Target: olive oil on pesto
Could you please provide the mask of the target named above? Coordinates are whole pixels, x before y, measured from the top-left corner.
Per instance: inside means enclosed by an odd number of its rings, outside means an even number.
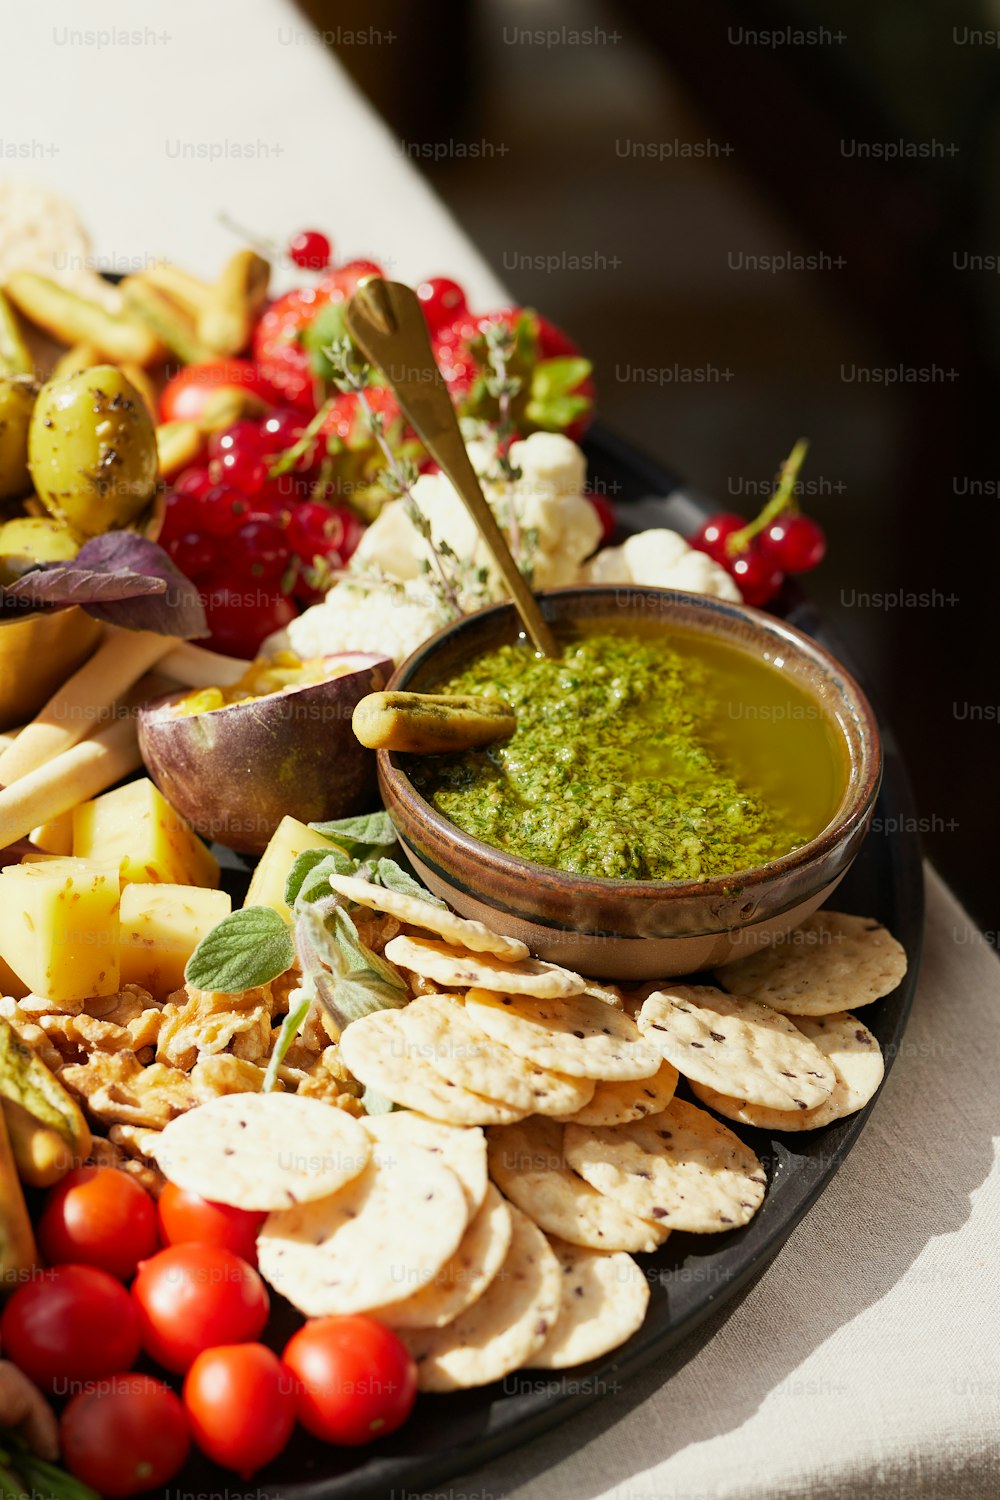
[[[518,726],[512,738],[483,750],[412,758],[408,772],[417,788],[445,816],[466,832],[516,856],[572,873],[621,879],[683,881],[730,875],[775,860],[815,836],[830,821],[846,782],[846,757],[820,708],[786,673],[733,647],[690,633],[598,621],[562,636],[563,656],[555,662],[536,655],[528,644],[504,645],[483,654],[458,674],[433,684],[433,691],[503,697],[515,710]]]

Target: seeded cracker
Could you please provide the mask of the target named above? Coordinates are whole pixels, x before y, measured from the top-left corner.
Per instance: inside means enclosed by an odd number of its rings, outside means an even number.
[[[436,933],[448,943],[475,953],[488,953],[505,960],[516,962],[529,957],[529,949],[522,941],[493,932],[480,922],[460,917],[446,908],[410,895],[387,889],[356,877],[333,874],[329,878],[333,889],[357,903],[378,911],[387,912],[406,924]]]
[[[503,1267],[480,1299],[448,1326],[438,1329],[399,1331],[416,1361],[419,1387],[422,1391],[443,1392],[488,1384],[525,1365],[543,1344],[557,1317],[560,1305],[561,1273],[559,1263],[544,1237],[524,1214],[511,1206],[512,1238]]]
[[[586,987],[586,981],[574,972],[530,958],[516,962],[505,962],[489,953],[470,954],[443,942],[400,935],[386,944],[385,955],[391,962],[448,988],[466,988],[477,987],[505,993],[551,998],[581,994]]]
[[[543,1000],[526,996],[497,995],[487,991],[473,989],[466,996],[466,1012],[476,1025],[512,1050],[560,1073],[600,1080],[619,1080],[651,1077],[657,1073],[662,1059],[655,1046],[642,1037],[634,1021],[623,1012],[587,995],[578,995],[559,1000]]]
[[[571,1077],[542,1067],[510,1050],[483,1031],[466,1011],[460,999],[451,996],[432,995],[419,997],[400,1011],[402,1027],[420,1057],[429,1062],[447,1081],[504,1103],[524,1113],[571,1114],[591,1098],[595,1089],[592,1080]]]
[[[544,1344],[531,1358],[530,1367],[558,1369],[572,1367],[608,1353],[626,1341],[642,1325],[649,1300],[649,1285],[641,1269],[631,1257],[621,1252],[609,1254],[590,1250],[552,1238],[549,1243],[560,1263],[562,1274],[562,1292],[558,1317]]]
[[[798,1017],[796,1024],[821,1050],[834,1068],[836,1081],[830,1097],[811,1110],[789,1112],[773,1110],[728,1097],[693,1082],[692,1089],[707,1107],[733,1120],[771,1131],[816,1129],[860,1110],[875,1095],[884,1075],[884,1064],[877,1040],[855,1016],[845,1013],[820,1017]]]
[[[404,1110],[366,1117],[360,1122],[373,1139],[389,1148],[397,1142],[430,1152],[454,1172],[465,1191],[470,1218],[480,1209],[486,1195],[488,1184],[486,1142],[484,1132],[478,1127],[457,1127],[434,1120],[410,1110]]]
[[[648,996],[636,1018],[640,1030],[684,1076],[726,1094],[773,1108],[787,1110],[812,1108],[828,1098],[836,1082],[833,1068],[816,1046],[786,1017],[759,1002],[706,986],[667,985]]]
[[[570,1166],[603,1194],[631,1212],[671,1229],[707,1233],[724,1231],[747,1223],[763,1200],[766,1183],[764,1169],[755,1155],[735,1134],[702,1109],[675,1098],[663,1113],[651,1119],[609,1129],[571,1125],[565,1127],[565,1157]]]
[[[376,1141],[366,1171],[340,1191],[319,1200],[269,1215],[257,1242],[260,1274],[306,1316],[363,1312],[402,1300],[433,1278],[458,1247],[467,1225],[466,1197],[455,1173],[425,1150],[394,1142],[390,1146]]]
[[[214,1201],[249,1210],[273,1210],[327,1196],[357,1177],[367,1165],[371,1150],[368,1136],[354,1118],[317,1100],[281,1093],[259,1094],[242,1093],[216,1097],[169,1122],[150,1149],[162,1173],[179,1187]]]
[[[339,1056],[348,1069],[363,1083],[398,1104],[449,1124],[466,1126],[509,1123],[521,1117],[524,1112],[450,1083],[416,1052],[405,1032],[399,1009],[374,1012],[351,1023],[342,1033]]]
[[[652,1252],[667,1238],[668,1227],[635,1215],[613,1199],[598,1192],[568,1166],[563,1153],[563,1128],[559,1123],[537,1116],[513,1126],[488,1131],[489,1164],[491,1176],[507,1197],[547,1233],[588,1248],[611,1251]]]
[[[658,1113],[667,1107],[674,1095],[678,1080],[678,1071],[665,1059],[656,1074],[648,1078],[615,1082],[599,1082],[590,1101],[573,1114],[561,1116],[563,1123],[575,1123],[598,1126],[610,1126],[629,1123]]]
[[[470,1223],[456,1251],[432,1280],[403,1301],[382,1309],[373,1309],[372,1314],[394,1328],[438,1328],[451,1323],[482,1296],[500,1271],[509,1250],[512,1234],[511,1209],[491,1183],[483,1205]]]
[[[907,955],[896,939],[875,919],[822,910],[813,914],[785,938],[716,971],[716,977],[725,989],[755,998],[790,1016],[812,1016],[839,1013],[872,1003],[895,989],[906,975]]]

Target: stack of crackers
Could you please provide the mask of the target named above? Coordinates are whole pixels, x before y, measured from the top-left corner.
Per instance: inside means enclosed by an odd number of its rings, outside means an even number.
[[[436,904],[346,875],[330,881],[343,900],[395,916],[407,929],[386,944],[386,957],[410,975],[415,995],[403,1008],[379,1010],[349,1024],[340,1039],[340,1058],[356,1079],[396,1108],[361,1120],[302,1096],[242,1094],[215,1099],[169,1123],[154,1146],[157,1163],[168,1179],[212,1199],[269,1212],[258,1243],[260,1271],[304,1315],[368,1312],[397,1329],[414,1354],[422,1390],[447,1391],[490,1383],[522,1367],[562,1369],[605,1355],[639,1329],[649,1301],[649,1278],[634,1257],[658,1250],[673,1230],[711,1234],[745,1226],[763,1202],[768,1179],[756,1153],[717,1116],[770,1131],[816,1129],[863,1107],[878,1089],[884,1068],[876,1037],[845,1007],[869,1004],[898,985],[907,967],[902,947],[876,921],[829,912],[814,914],[787,940],[717,971],[719,985],[659,983],[628,993],[531,957],[525,945]],[[676,1094],[681,1079],[706,1109]]]

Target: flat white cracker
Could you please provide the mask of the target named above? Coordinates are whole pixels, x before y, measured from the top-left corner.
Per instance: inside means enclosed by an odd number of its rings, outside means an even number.
[[[735,1134],[702,1109],[675,1098],[666,1110],[651,1119],[613,1128],[565,1126],[565,1157],[570,1166],[599,1191],[629,1211],[671,1229],[705,1233],[722,1232],[747,1223],[764,1199],[766,1176],[758,1158]]]
[[[780,940],[716,971],[715,977],[724,988],[762,1001],[791,1016],[812,1016],[839,1013],[872,1003],[897,988],[907,970],[907,955],[899,942],[875,919],[823,910],[811,914],[802,924]]]
[[[456,1251],[432,1280],[401,1302],[373,1311],[372,1315],[394,1328],[438,1328],[451,1323],[481,1297],[500,1271],[508,1252],[512,1235],[512,1221],[509,1206],[494,1186],[489,1184],[487,1195],[481,1207],[470,1223]]]
[[[646,1079],[602,1082],[597,1083],[592,1099],[573,1114],[561,1117],[564,1124],[573,1123],[600,1126],[623,1124],[657,1114],[667,1107],[674,1095],[679,1077],[677,1069],[664,1058],[656,1074]]]
[[[543,1066],[566,1074],[602,1080],[620,1080],[654,1076],[663,1058],[654,1046],[643,1038],[631,1017],[604,1002],[583,994],[558,1000],[545,1000],[535,997],[496,994],[475,988],[466,995],[466,1010],[472,1020],[496,1040]]]
[[[532,995],[542,998],[553,998],[583,993],[587,983],[580,975],[552,964],[529,958],[515,962],[502,960],[489,953],[469,953],[440,941],[399,935],[386,944],[385,956],[392,962],[438,984],[453,988],[479,987],[504,993]]]
[[[448,1325],[437,1329],[399,1330],[416,1362],[419,1388],[424,1391],[443,1392],[480,1386],[502,1378],[527,1363],[544,1342],[557,1317],[560,1305],[561,1273],[559,1263],[543,1235],[525,1215],[509,1205],[512,1227],[511,1241],[503,1266],[480,1298]]]
[[[512,1051],[483,1031],[468,1013],[460,997],[441,995],[419,996],[400,1011],[402,1025],[418,1056],[427,1061],[449,1082],[504,1103],[524,1113],[568,1114],[580,1108],[592,1096],[594,1087],[591,1080],[575,1078],[542,1067]]]
[[[561,1300],[558,1317],[544,1344],[530,1359],[530,1367],[558,1369],[573,1367],[606,1354],[624,1343],[643,1323],[649,1300],[649,1284],[638,1264],[624,1252],[607,1253],[591,1250],[556,1239],[550,1239],[551,1248],[559,1261],[562,1272]]]
[[[372,1154],[368,1136],[357,1120],[319,1100],[282,1093],[255,1094],[243,1093],[216,1097],[171,1120],[149,1149],[164,1177],[179,1187],[208,1199],[248,1210],[274,1210],[325,1197],[361,1174]]]
[[[264,1279],[307,1316],[364,1312],[402,1300],[432,1279],[454,1253],[466,1229],[468,1214],[465,1194],[455,1173],[425,1150],[395,1142],[373,1144],[372,1158],[362,1174],[340,1191],[319,1200],[269,1215],[258,1239],[258,1265]]]
[[[339,1046],[340,1056],[347,1068],[363,1083],[400,1105],[449,1124],[469,1126],[513,1122],[525,1112],[451,1084],[427,1061],[416,1053],[404,1029],[399,1009],[374,1012],[351,1023],[342,1034]]]
[[[390,1148],[396,1142],[430,1152],[454,1172],[465,1191],[470,1217],[479,1211],[487,1192],[488,1180],[486,1141],[482,1128],[448,1125],[410,1110],[398,1110],[381,1115],[367,1116],[361,1123],[373,1139]]]
[[[448,943],[475,953],[488,953],[513,962],[529,958],[530,950],[522,941],[493,932],[485,924],[458,916],[444,906],[403,893],[394,891],[353,876],[333,874],[330,878],[331,888],[355,902],[375,910],[389,913],[408,925],[436,933]]]
[[[617,1202],[596,1190],[571,1169],[564,1158],[562,1124],[536,1116],[517,1125],[488,1131],[489,1164],[491,1176],[507,1197],[547,1233],[588,1248],[610,1251],[652,1252],[665,1241],[669,1227],[633,1214]]]
[[[692,1089],[709,1108],[731,1119],[770,1131],[796,1131],[816,1129],[861,1110],[876,1093],[884,1075],[884,1062],[876,1037],[849,1011],[835,1015],[797,1018],[796,1024],[821,1050],[833,1066],[836,1077],[834,1088],[829,1098],[811,1110],[789,1112],[774,1110],[729,1097],[693,1082]]]
[[[786,1017],[757,1001],[707,986],[666,985],[645,999],[636,1021],[641,1031],[684,1076],[729,1095],[778,1109],[807,1109],[818,1105],[831,1094],[836,1079],[833,1068],[816,1046]]]

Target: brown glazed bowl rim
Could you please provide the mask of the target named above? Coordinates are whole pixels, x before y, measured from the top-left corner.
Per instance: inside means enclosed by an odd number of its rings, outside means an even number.
[[[379,772],[408,814],[419,822],[429,823],[479,866],[491,866],[507,880],[532,881],[561,886],[571,896],[600,899],[614,894],[627,902],[690,898],[725,899],[737,884],[741,892],[774,883],[828,857],[865,823],[873,808],[881,780],[882,756],[877,720],[865,694],[849,671],[814,639],[779,618],[752,607],[705,595],[634,585],[580,585],[537,592],[535,596],[546,619],[555,624],[574,617],[573,600],[588,601],[582,615],[598,614],[593,606],[605,595],[609,614],[622,607],[622,598],[650,601],[636,619],[660,618],[666,626],[685,629],[685,619],[673,619],[674,610],[701,615],[708,632],[727,642],[726,631],[712,628],[718,620],[735,620],[745,628],[745,640],[759,642],[758,660],[770,644],[792,650],[816,666],[848,704],[861,754],[856,760],[848,734],[824,702],[800,679],[801,690],[814,700],[843,742],[851,762],[842,797],[829,822],[813,839],[772,862],[701,881],[641,881],[578,875],[515,856],[463,831],[423,798],[409,778],[398,752],[378,751]],[[398,666],[385,691],[404,690],[455,637],[478,635],[487,619],[495,620],[494,645],[517,637],[510,628],[518,620],[512,602],[501,602],[464,616],[440,629]]]

